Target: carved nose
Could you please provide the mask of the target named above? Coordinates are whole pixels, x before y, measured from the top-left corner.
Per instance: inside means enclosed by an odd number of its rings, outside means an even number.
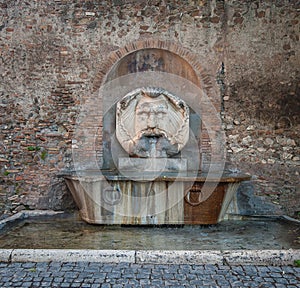
[[[148,119],[147,124],[148,128],[155,128],[156,126],[156,121],[155,114],[150,114]]]

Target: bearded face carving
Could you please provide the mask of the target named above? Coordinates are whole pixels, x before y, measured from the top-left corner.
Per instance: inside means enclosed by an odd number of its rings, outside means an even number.
[[[165,90],[158,88],[140,88],[126,95],[121,101],[117,103],[116,124],[116,135],[118,140],[127,153],[132,157],[153,158],[170,157],[180,152],[187,142],[189,137],[189,111],[188,107],[183,100]]]
[[[161,95],[156,98],[152,98],[144,94],[144,96],[138,103],[136,107],[135,122],[135,131],[137,135],[144,136],[157,136],[165,134],[165,131],[167,131],[166,122],[168,110],[168,104],[162,95]]]

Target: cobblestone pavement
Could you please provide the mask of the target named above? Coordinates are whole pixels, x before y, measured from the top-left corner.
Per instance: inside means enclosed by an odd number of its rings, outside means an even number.
[[[300,268],[285,266],[278,267],[274,266],[255,266],[251,265],[235,266],[205,265],[162,265],[122,263],[116,264],[106,264],[86,262],[70,263],[51,262],[49,263],[39,263],[28,262],[24,263],[0,263],[0,287],[112,287],[300,287]]]

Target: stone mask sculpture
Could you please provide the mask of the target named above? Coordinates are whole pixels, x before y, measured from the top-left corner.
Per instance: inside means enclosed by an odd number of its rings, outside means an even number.
[[[117,103],[116,124],[116,136],[121,145],[128,154],[133,157],[150,158],[165,158],[178,154],[188,141],[189,135],[189,108],[183,100],[167,91],[163,89],[146,87],[137,89],[127,94],[121,101]]]

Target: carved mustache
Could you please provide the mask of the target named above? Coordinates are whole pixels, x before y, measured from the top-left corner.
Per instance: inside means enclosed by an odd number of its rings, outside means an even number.
[[[148,128],[146,129],[145,129],[141,131],[140,132],[141,137],[144,136],[153,136],[160,137],[164,136],[167,137],[167,133],[163,130],[158,128]]]

